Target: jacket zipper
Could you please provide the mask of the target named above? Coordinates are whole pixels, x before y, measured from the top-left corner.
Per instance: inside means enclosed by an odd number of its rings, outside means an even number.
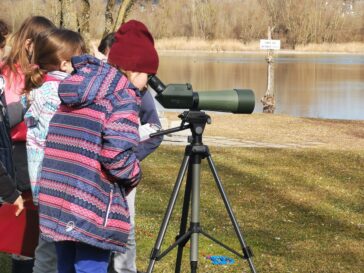
[[[111,205],[113,197],[113,188],[112,186],[109,196],[109,202],[107,208],[106,215],[105,217],[103,226],[106,227],[108,219],[109,213],[110,213]]]

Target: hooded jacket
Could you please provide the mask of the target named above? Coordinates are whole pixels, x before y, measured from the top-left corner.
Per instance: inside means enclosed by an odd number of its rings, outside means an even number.
[[[43,84],[39,87],[32,90],[29,95],[28,98],[30,102],[30,106],[24,116],[25,123],[28,127],[27,131],[26,142],[28,167],[33,199],[33,203],[37,204],[39,187],[38,182],[40,175],[42,163],[44,155],[45,142],[49,126],[49,122],[58,108],[60,101],[58,94],[58,88],[60,81],[69,76],[69,74],[61,71],[54,71],[46,73]]]
[[[14,178],[15,178],[14,167],[12,159],[12,144],[10,136],[10,127],[9,123],[8,114],[9,109],[7,108],[5,98],[4,92],[5,82],[1,75],[0,78],[0,198],[7,202],[12,203],[17,199],[20,194],[17,190],[16,185]]]
[[[6,85],[4,89],[5,98],[8,110],[8,119],[11,132],[13,148],[12,157],[15,173],[15,178],[17,189],[21,191],[26,191],[30,189],[30,184],[28,172],[27,157],[26,153],[25,140],[23,139],[16,139],[15,135],[12,134],[17,130],[16,128],[23,119],[27,104],[25,96],[20,94],[24,87],[24,75],[19,65],[14,65],[18,73],[14,73],[0,61],[1,72]],[[5,169],[9,172],[8,168],[5,163]]]
[[[113,67],[89,55],[85,55],[72,58],[74,72],[60,83],[58,91],[62,103],[50,122],[46,143],[45,152],[39,184],[39,209],[41,234],[44,239],[50,241],[77,241],[108,250],[124,252],[130,228],[130,222],[129,211],[125,197],[128,192],[138,184],[140,177],[140,171],[139,162],[133,152],[139,141],[138,126],[138,115],[140,104],[140,94],[138,89],[131,84],[123,74]]]

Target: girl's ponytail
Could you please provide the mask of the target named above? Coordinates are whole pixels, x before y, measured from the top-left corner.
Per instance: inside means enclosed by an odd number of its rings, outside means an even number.
[[[53,28],[49,30],[41,32],[34,41],[33,54],[30,67],[27,70],[25,74],[25,84],[24,93],[28,93],[33,89],[39,87],[44,83],[45,77],[47,72],[56,71],[60,69],[62,61],[71,61],[72,56],[82,54],[85,52],[85,44],[83,39],[79,33],[70,30]]]
[[[40,87],[43,83],[46,72],[39,67],[38,65],[34,64],[32,66],[31,64],[27,72],[26,70],[25,76],[25,80],[24,93],[27,94],[33,89],[36,88]]]

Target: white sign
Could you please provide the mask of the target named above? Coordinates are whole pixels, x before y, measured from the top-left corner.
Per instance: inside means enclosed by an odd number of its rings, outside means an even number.
[[[260,49],[265,50],[279,50],[281,45],[281,41],[279,40],[275,40],[261,39],[260,42]]]

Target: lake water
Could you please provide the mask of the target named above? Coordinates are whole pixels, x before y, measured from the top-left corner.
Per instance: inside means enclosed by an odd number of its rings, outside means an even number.
[[[322,55],[316,54],[312,55],[304,54],[285,55],[281,54],[275,56],[275,86],[276,112],[294,116],[337,119],[349,119],[364,120],[364,55],[330,54]],[[194,54],[184,53],[180,55],[176,53],[164,54],[160,58],[160,68],[158,74],[159,78],[166,84],[171,83],[191,83],[194,91],[248,88],[254,91],[256,98],[256,104],[254,112],[262,112],[262,105],[259,101],[266,91],[267,73],[267,66],[264,54],[206,54],[200,53]]]

